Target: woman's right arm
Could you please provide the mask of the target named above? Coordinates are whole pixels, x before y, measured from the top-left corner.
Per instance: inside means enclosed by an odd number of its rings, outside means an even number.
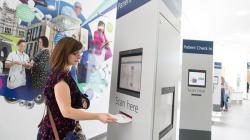
[[[15,64],[12,62],[7,62],[9,63],[5,63],[5,67],[9,69],[10,68]]]
[[[5,67],[7,68],[11,68],[12,66],[16,64],[17,65],[21,65],[21,63],[17,61],[11,61],[13,62],[9,62],[5,63]]]
[[[65,81],[61,81],[57,83],[54,88],[56,100],[60,110],[62,114],[65,118],[68,118],[76,120],[99,120],[104,123],[112,123],[116,121],[116,120],[109,115],[105,113],[91,113],[85,112],[82,110],[73,108],[71,105],[71,102],[70,89],[68,85]]]

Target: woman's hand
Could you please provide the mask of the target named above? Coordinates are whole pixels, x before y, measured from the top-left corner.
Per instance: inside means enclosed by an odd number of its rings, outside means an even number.
[[[13,61],[12,64],[15,65],[15,64],[18,65],[22,65],[22,63],[18,61]]]
[[[83,104],[83,109],[87,109],[88,108],[88,104],[87,101],[84,101]]]
[[[110,47],[109,46],[109,41],[107,41],[103,43],[103,47],[106,48]]]
[[[28,69],[30,69],[32,66],[32,64],[28,63],[24,63],[23,66]]]
[[[88,100],[86,96],[88,95],[85,96],[85,95],[86,94],[82,95],[86,97],[82,97],[82,105],[83,109],[88,109],[90,105],[90,101]]]
[[[104,123],[115,123],[117,120],[109,115],[110,114],[104,113],[99,113],[98,116],[98,120]]]

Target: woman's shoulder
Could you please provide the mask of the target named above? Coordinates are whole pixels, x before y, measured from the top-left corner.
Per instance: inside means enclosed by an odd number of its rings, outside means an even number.
[[[58,78],[63,77],[67,77],[68,73],[69,72],[60,71],[58,72],[51,72],[50,75],[51,77]]]
[[[99,37],[100,33],[97,29],[94,33],[94,35],[98,35]]]
[[[53,83],[55,84],[62,80],[65,80],[68,76],[68,72],[51,72],[48,77],[48,80]]]
[[[46,55],[50,53],[49,50],[50,49],[44,49],[40,52],[43,54],[47,54]]]
[[[42,48],[42,52],[47,52],[45,53],[49,52],[49,49],[48,48],[44,48],[43,50]]]

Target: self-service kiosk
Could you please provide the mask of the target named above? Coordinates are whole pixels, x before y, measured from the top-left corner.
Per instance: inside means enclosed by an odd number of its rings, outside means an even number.
[[[212,96],[213,92],[212,89],[213,84],[212,80],[213,80],[213,41],[192,40],[188,40],[184,39],[183,42],[182,70],[181,106],[180,107],[180,123],[179,140],[211,140],[211,127],[212,121],[211,123],[212,111]]]
[[[174,140],[176,137],[176,117],[178,86],[178,82],[180,79],[180,55],[181,51],[180,44],[180,22],[179,18],[180,14],[181,1],[149,0],[142,0],[138,1],[128,0],[118,0],[117,18],[114,53],[112,74],[109,112],[112,114],[121,114],[115,116],[121,116],[128,119],[121,121],[119,119],[117,124],[109,124],[107,136],[107,140]]]
[[[221,102],[221,77],[222,63],[218,62],[214,62],[213,80],[213,111],[216,112],[221,112],[220,106]]]

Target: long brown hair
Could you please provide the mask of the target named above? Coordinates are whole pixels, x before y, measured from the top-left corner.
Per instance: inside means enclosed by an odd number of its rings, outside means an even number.
[[[57,72],[64,71],[65,66],[68,64],[68,56],[73,53],[82,49],[83,46],[82,45],[80,42],[70,37],[66,37],[62,39],[57,43],[57,44],[53,50],[51,56],[50,61],[51,67],[53,72]]]
[[[46,48],[48,48],[49,44],[48,38],[45,36],[40,36],[39,39],[41,39],[43,47]]]

